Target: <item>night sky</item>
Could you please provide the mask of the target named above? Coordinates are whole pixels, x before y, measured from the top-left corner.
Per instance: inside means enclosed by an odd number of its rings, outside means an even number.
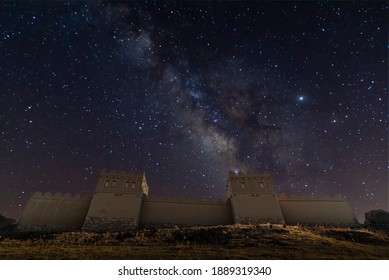
[[[374,209],[388,209],[388,4],[384,2],[229,2],[225,1],[181,2],[56,2],[0,2],[0,214],[17,219],[29,198],[35,191],[92,194],[101,169],[145,171],[151,195],[165,196],[226,199],[226,181],[229,170],[271,172],[277,193],[305,195],[341,194],[350,201],[360,221],[364,212]]]

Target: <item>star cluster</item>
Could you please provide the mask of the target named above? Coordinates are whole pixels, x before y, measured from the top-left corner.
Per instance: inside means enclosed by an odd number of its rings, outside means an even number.
[[[1,2],[0,33],[0,213],[18,218],[31,194],[37,191],[47,192],[92,193],[101,168],[145,171],[151,191],[154,195],[208,198],[225,198],[227,170],[270,171],[278,193],[305,195],[341,194],[350,201],[360,221],[366,210],[388,207],[388,4],[384,2],[204,2],[147,1],[143,2]]]

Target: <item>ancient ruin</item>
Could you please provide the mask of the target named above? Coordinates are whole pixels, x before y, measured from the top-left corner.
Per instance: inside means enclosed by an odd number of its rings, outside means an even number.
[[[144,173],[134,173],[110,171],[103,170],[100,175],[95,192],[93,196],[81,197],[80,195],[72,196],[68,194],[35,193],[28,202],[19,222],[19,230],[74,230],[95,231],[124,231],[140,227],[153,227],[177,225],[183,226],[196,225],[256,224],[266,223],[281,224],[307,224],[350,225],[358,223],[348,202],[341,197],[325,197],[319,198],[277,195],[273,187],[270,173],[256,173],[250,174],[229,172],[227,187],[228,201],[217,200],[213,201],[149,197],[149,188]]]

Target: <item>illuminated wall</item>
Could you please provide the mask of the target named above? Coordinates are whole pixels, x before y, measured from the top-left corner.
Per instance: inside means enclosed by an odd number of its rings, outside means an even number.
[[[279,203],[285,220],[287,224],[295,224],[299,223],[310,224],[339,224],[344,225],[357,223],[357,220],[348,202],[340,197],[341,196],[331,197],[327,196],[319,198],[311,198],[294,196],[288,197],[282,194],[279,198]]]
[[[231,201],[233,220],[234,223],[249,224],[271,223],[284,224],[284,219],[281,211],[280,206],[273,187],[271,178],[268,173],[256,173],[246,174],[242,172],[237,173],[229,172],[227,187],[227,193]]]
[[[124,231],[129,229],[138,227],[140,217],[142,201],[143,197],[148,195],[148,187],[144,173],[135,173],[120,171],[119,172],[103,170],[100,175],[96,189],[84,224],[83,229],[87,231]]]
[[[238,223],[245,224],[275,223],[292,225],[297,224],[317,224],[348,225],[358,223],[348,202],[339,196],[335,197],[310,198],[304,197],[280,195],[278,198],[273,188],[271,178],[268,173],[261,174],[229,173],[227,187],[228,201],[211,201],[183,199],[151,198],[147,196],[149,190],[144,173],[109,172],[104,170],[101,174],[93,198],[85,197],[46,193],[36,193],[30,199],[20,219],[19,224],[29,230],[36,226],[79,228],[88,231],[124,231],[141,226],[186,225],[221,225]]]
[[[221,201],[184,200],[157,198],[147,198],[142,201],[141,216],[140,221],[142,225],[148,226],[161,225],[170,225],[174,224],[179,225],[217,225],[232,224],[232,216],[230,203]]]
[[[26,206],[19,221],[19,224],[26,225],[30,225],[43,226],[48,225],[74,227],[81,227],[83,224],[89,208],[91,200],[91,196],[83,197],[79,195],[72,196],[68,194],[63,195],[59,193],[53,195],[50,193],[43,194],[38,192],[31,197]]]

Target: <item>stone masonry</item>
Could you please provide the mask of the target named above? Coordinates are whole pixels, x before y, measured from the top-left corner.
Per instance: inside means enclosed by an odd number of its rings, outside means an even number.
[[[103,170],[100,174],[93,198],[57,194],[53,195],[37,193],[32,196],[19,222],[19,228],[28,231],[47,229],[79,229],[96,232],[116,231],[124,232],[141,226],[156,225],[173,225],[184,226],[197,225],[201,226],[235,224],[261,224],[265,223],[278,224],[326,224],[349,225],[357,223],[355,216],[348,202],[339,196],[318,198],[277,195],[273,186],[270,174],[266,173],[253,173],[249,174],[229,172],[227,183],[227,201],[221,201],[149,197],[149,188],[144,173],[119,172]]]

